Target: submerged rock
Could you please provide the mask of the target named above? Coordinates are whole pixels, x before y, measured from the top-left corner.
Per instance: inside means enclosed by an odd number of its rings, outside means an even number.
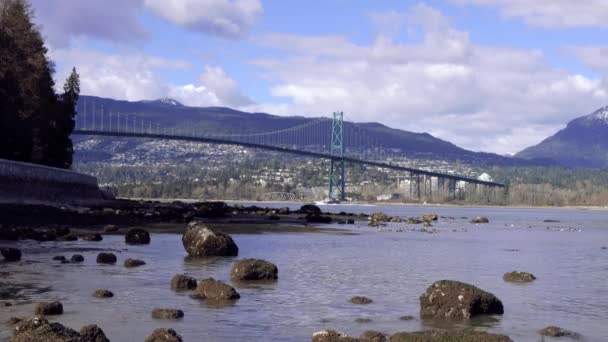
[[[98,263],[105,264],[115,264],[117,260],[116,255],[112,253],[101,252],[103,253],[99,253],[97,256],[96,262]]]
[[[82,235],[80,236],[81,240],[86,241],[96,241],[94,242],[102,241],[103,239],[102,235],[101,235],[97,233],[92,233],[94,234],[90,234]]]
[[[66,327],[59,323],[50,323],[42,317],[34,316],[33,318],[19,322],[16,326],[14,332],[14,336],[9,340],[12,342],[75,342],[80,342],[80,334],[76,331],[67,327]]]
[[[125,235],[125,243],[127,244],[134,245],[149,244],[150,242],[150,235],[146,230],[139,228],[132,228],[127,231]]]
[[[482,224],[489,223],[489,219],[486,217],[480,216],[478,216],[471,220],[471,223],[480,224]]]
[[[124,261],[124,267],[131,268],[138,267],[146,264],[146,262],[142,260],[129,258]]]
[[[84,261],[84,257],[82,255],[78,254],[74,254],[70,259],[70,261],[75,263],[79,263]]]
[[[406,316],[402,316],[398,319],[405,321],[408,321],[416,319],[415,318],[415,317],[411,315],[404,315]]]
[[[476,331],[471,329],[464,329],[466,330],[454,331],[446,331],[432,330],[420,332],[401,332],[391,335],[389,341],[392,342],[435,342],[444,341],[481,342],[513,342],[508,336],[488,333],[480,331]]]
[[[556,337],[570,337],[574,338],[578,337],[578,334],[574,332],[555,326],[549,326],[539,331],[539,334],[543,336]]]
[[[240,297],[239,293],[232,287],[223,282],[216,280],[212,278],[208,278],[200,281],[196,289],[197,294],[204,299],[208,299],[216,301],[222,301],[239,299]]]
[[[231,279],[237,281],[273,281],[278,279],[278,267],[272,263],[263,260],[253,259],[243,259],[234,264],[231,270]]]
[[[21,260],[22,253],[20,249],[10,247],[8,248],[4,248],[0,249],[0,253],[3,257],[5,261],[12,262],[18,261]]]
[[[43,316],[50,315],[59,315],[63,313],[63,306],[61,302],[57,301],[52,301],[54,302],[41,302],[36,305],[35,310],[35,315],[39,315]]]
[[[184,314],[182,310],[175,309],[155,308],[151,313],[151,317],[157,319],[180,319],[184,317]]]
[[[145,340],[145,342],[183,342],[182,338],[175,330],[171,329],[164,328],[160,328],[153,331],[153,333],[148,336]]]
[[[521,272],[513,271],[512,272],[508,272],[503,275],[503,280],[509,282],[530,282],[535,280],[536,278],[533,274],[525,272]]]
[[[362,324],[364,323],[368,323],[372,321],[372,319],[365,317],[359,317],[355,319],[355,322],[358,323]]]
[[[375,331],[367,330],[369,331],[365,331],[359,338],[359,342],[385,342],[387,341],[386,337],[383,333]]]
[[[78,342],[111,342],[105,335],[102,329],[97,326],[98,325],[92,324],[83,326],[80,330],[80,336]]]
[[[197,286],[197,282],[195,278],[186,275],[180,274],[176,274],[171,280],[171,288],[177,290],[188,290],[195,289]]]
[[[369,304],[373,302],[373,300],[369,298],[362,296],[355,296],[350,299],[350,301],[354,304]]]
[[[441,280],[432,284],[420,298],[421,310],[421,317],[425,318],[446,319],[467,319],[478,315],[489,314],[504,314],[503,303],[495,296],[472,285],[457,281],[447,280]]]
[[[354,338],[342,333],[337,332],[333,330],[322,330],[324,331],[315,332],[312,336],[312,342],[358,342],[358,339]]]
[[[99,298],[110,298],[114,296],[114,294],[110,291],[106,289],[98,289],[94,291],[93,296]]]
[[[194,257],[219,256],[238,256],[238,247],[229,235],[206,227],[204,224],[196,222],[191,222],[186,229],[182,237],[183,245],[189,256]]]
[[[66,257],[64,256],[56,256],[52,258],[52,260],[57,261],[67,261]]]

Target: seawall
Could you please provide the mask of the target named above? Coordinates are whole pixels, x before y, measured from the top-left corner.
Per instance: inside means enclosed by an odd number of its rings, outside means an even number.
[[[68,170],[21,162],[0,159],[0,203],[25,204],[66,205],[98,205],[106,201],[104,194],[99,188],[98,183],[95,177]]]

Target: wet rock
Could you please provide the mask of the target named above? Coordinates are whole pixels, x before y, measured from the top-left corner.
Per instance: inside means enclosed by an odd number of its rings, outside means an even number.
[[[550,219],[546,219],[542,222],[549,223],[557,223],[561,221],[558,220]]]
[[[96,291],[95,289],[93,296],[99,298],[111,298],[115,295],[112,292],[106,289],[97,289]]]
[[[350,301],[354,304],[369,304],[373,302],[373,300],[369,298],[362,296],[355,296],[350,299]]]
[[[146,230],[139,228],[132,228],[127,231],[125,235],[125,244],[136,245],[149,244],[150,242],[150,235]]]
[[[35,316],[33,318],[19,322],[15,328],[14,335],[10,340],[12,342],[63,342],[79,342],[80,334],[74,330],[66,327],[59,323],[50,323],[42,317]]]
[[[186,229],[182,237],[183,245],[189,256],[194,257],[219,256],[238,256],[238,247],[229,235],[209,228],[203,224],[196,222],[191,222]]]
[[[410,315],[404,315],[406,316],[402,316],[401,315],[400,320],[407,321],[414,320],[415,318],[414,316]]]
[[[508,272],[503,275],[503,280],[507,282],[531,282],[535,280],[536,278],[533,274],[525,272],[521,272],[513,271],[512,272]]]
[[[216,280],[212,278],[208,278],[200,281],[196,289],[197,294],[202,298],[217,301],[235,300],[240,298],[239,293],[232,287],[220,281]]]
[[[235,281],[274,281],[278,279],[278,267],[272,263],[263,260],[253,259],[244,259],[236,262],[231,269],[231,278]]]
[[[495,296],[472,285],[457,281],[447,280],[441,280],[432,284],[420,298],[421,310],[421,317],[425,318],[446,319],[455,319],[470,318],[478,315],[489,314],[504,314],[503,303]]]
[[[310,204],[302,205],[299,211],[302,214],[307,214],[315,216],[320,216],[322,213],[321,209],[318,206]]]
[[[78,342],[111,342],[105,335],[102,329],[97,326],[98,325],[92,324],[83,326],[80,330],[80,337]]]
[[[489,223],[489,219],[486,217],[480,216],[476,216],[472,221],[471,219],[471,223],[478,224],[482,224]]]
[[[22,320],[23,322],[23,319],[18,317],[10,317],[7,323],[11,325],[15,325],[21,322]]]
[[[392,219],[386,215],[385,214],[380,212],[375,212],[377,213],[374,213],[370,216],[368,218],[369,223],[368,224],[369,226],[373,226],[375,227],[390,221]]]
[[[226,203],[219,201],[214,202],[203,202],[198,205],[197,216],[204,218],[215,218],[224,217],[229,208]]]
[[[195,289],[197,286],[197,282],[195,278],[186,275],[180,274],[176,274],[171,280],[171,288],[177,290],[188,290]]]
[[[145,342],[183,342],[182,338],[175,330],[171,329],[164,328],[160,328],[153,331],[153,333],[148,336],[145,340]]]
[[[578,334],[574,332],[555,326],[549,326],[539,331],[539,334],[543,336],[556,337],[566,337],[577,338]]]
[[[145,261],[137,259],[136,259],[129,258],[124,261],[124,267],[131,268],[138,267],[146,264]]]
[[[54,302],[42,302],[38,303],[35,307],[35,315],[40,315],[44,316],[49,315],[59,315],[63,313],[63,306],[61,302],[57,301],[52,301]]]
[[[281,215],[286,215],[290,214],[290,209],[287,207],[282,208],[278,209],[278,214]]]
[[[369,331],[365,331],[359,338],[359,342],[385,342],[387,341],[386,336],[382,333],[375,331],[367,330]]]
[[[312,336],[312,342],[358,342],[358,339],[354,338],[342,333],[337,332],[333,330],[322,330],[324,331],[315,332]]]
[[[151,317],[157,319],[180,319],[184,317],[184,314],[182,310],[174,309],[154,308],[151,313]]]
[[[106,225],[105,227],[104,225],[103,232],[106,233],[111,233],[116,232],[120,229],[115,225]]]
[[[433,213],[428,213],[430,214],[423,214],[422,216],[422,220],[426,222],[437,221],[438,219],[438,215]]]
[[[60,237],[59,241],[77,241],[78,239],[78,237],[74,234],[71,233],[64,236]]]
[[[372,321],[370,318],[362,317],[358,317],[360,318],[356,318],[355,321],[357,323],[363,324],[364,323],[368,323]]]
[[[424,221],[421,220],[423,219],[412,217],[410,217],[406,219],[406,223],[411,224],[422,224]]]
[[[97,255],[96,262],[102,264],[114,264],[117,262],[117,258],[115,254],[111,253],[102,252]]]
[[[0,253],[3,257],[5,261],[12,262],[18,261],[21,260],[22,253],[19,249],[10,247],[6,248],[4,248],[0,249]]]
[[[305,219],[309,223],[313,223],[328,224],[332,222],[332,218],[329,216],[324,216],[312,214],[308,214]]]
[[[355,220],[353,219],[348,219],[347,222],[347,224],[355,224]]]
[[[92,234],[88,234],[80,236],[81,240],[86,241],[94,241],[96,242],[104,240],[101,234],[94,233]]]
[[[432,330],[421,332],[401,332],[391,335],[389,341],[392,342],[428,342],[451,341],[474,342],[513,342],[508,336],[488,333],[480,331],[476,331],[471,329],[464,329],[466,330],[454,331],[446,331]]]
[[[59,261],[65,261],[67,260],[65,256],[56,256],[52,258],[52,260]]]
[[[67,227],[56,227],[55,229],[54,227],[54,232],[57,237],[62,237],[71,233],[70,229]]]
[[[84,257],[82,255],[78,254],[75,254],[71,256],[70,261],[74,263],[79,263],[84,261]]]

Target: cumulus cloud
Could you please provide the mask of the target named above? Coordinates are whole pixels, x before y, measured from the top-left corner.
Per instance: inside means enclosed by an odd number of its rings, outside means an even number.
[[[169,21],[194,31],[204,32],[227,38],[238,38],[242,37],[246,34],[258,15],[262,12],[262,6],[260,0],[145,0],[145,5],[152,10],[158,15]]]
[[[497,7],[502,15],[507,18],[521,18],[529,25],[534,27],[553,28],[607,27],[608,27],[608,2],[604,0],[493,0],[451,0],[452,2],[462,4],[470,4],[486,6]]]
[[[570,47],[566,48],[566,51],[576,56],[581,62],[595,71],[601,73],[608,76],[608,46],[583,46],[579,47]]]
[[[32,4],[35,11],[35,22],[42,26],[42,31],[52,46],[57,47],[63,47],[68,46],[72,38],[84,37],[116,41],[129,41],[143,39],[148,36],[140,24],[138,17],[143,4],[143,0],[88,0],[84,1],[62,0],[32,0]]]
[[[540,50],[524,50],[472,44],[467,33],[454,29],[439,11],[426,5],[414,6],[408,16],[419,21],[407,21],[421,36],[421,43],[401,44],[381,35],[370,45],[358,45],[341,36],[303,36],[279,34],[265,36],[261,44],[288,52],[289,57],[261,60],[253,62],[264,70],[273,84],[271,91],[274,96],[289,100],[289,112],[300,115],[329,113],[335,110],[343,110],[351,121],[379,121],[388,125],[414,131],[428,132],[467,148],[502,153],[513,153],[538,142],[576,116],[582,115],[608,102],[608,84],[602,78],[591,78],[551,68]]]

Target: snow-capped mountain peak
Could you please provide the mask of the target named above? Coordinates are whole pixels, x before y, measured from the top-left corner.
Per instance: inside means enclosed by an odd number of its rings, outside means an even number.
[[[158,102],[160,102],[174,106],[183,106],[183,104],[176,100],[168,97],[164,97],[158,100]]]
[[[590,115],[590,119],[591,118],[594,120],[600,120],[608,123],[608,106],[606,106],[604,107],[597,110],[597,111]]]

